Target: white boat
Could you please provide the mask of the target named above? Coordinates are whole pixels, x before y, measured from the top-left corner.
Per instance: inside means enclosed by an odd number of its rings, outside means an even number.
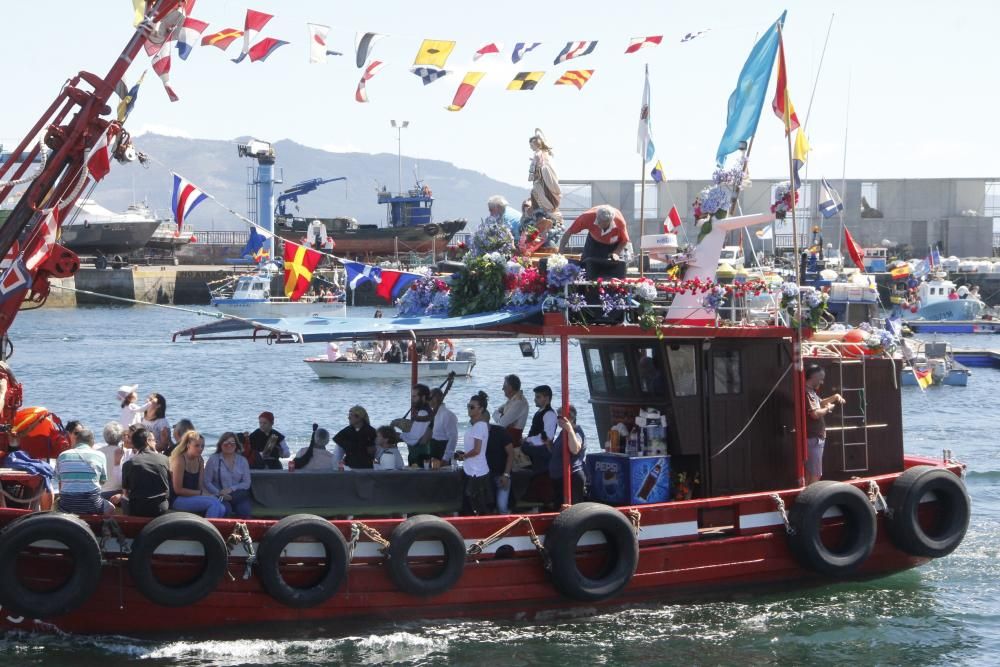
[[[340,299],[332,298],[322,298],[306,295],[296,302],[284,297],[271,296],[271,281],[277,270],[272,264],[262,270],[241,276],[237,278],[231,294],[227,291],[219,290],[213,294],[210,304],[223,313],[247,319],[299,317],[313,316],[336,317],[346,317],[346,305],[341,294]]]
[[[902,386],[917,386],[918,384],[914,370],[922,372],[930,369],[932,385],[966,386],[972,370],[955,360],[950,344],[946,342],[923,342],[918,345],[913,358],[907,361],[904,365],[901,377]]]
[[[381,379],[410,379],[413,365],[409,362],[394,363],[382,361],[357,361],[339,360],[333,361],[325,357],[309,357],[304,360],[320,379],[332,378],[358,380]],[[476,360],[472,359],[445,361],[425,361],[417,362],[419,379],[442,378],[453,372],[460,377],[470,376]]]
[[[956,284],[941,273],[922,281],[917,288],[917,302],[907,307],[903,303],[899,311],[904,320],[961,321],[979,320],[985,310],[985,304],[975,297],[959,298],[951,298],[952,292],[956,291]]]

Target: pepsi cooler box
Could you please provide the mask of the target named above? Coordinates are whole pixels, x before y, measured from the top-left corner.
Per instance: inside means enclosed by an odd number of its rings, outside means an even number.
[[[655,456],[629,457],[622,454],[607,453],[589,454],[586,458],[590,480],[589,491],[589,499],[613,505],[637,505],[670,501],[670,483],[671,477],[669,456]]]

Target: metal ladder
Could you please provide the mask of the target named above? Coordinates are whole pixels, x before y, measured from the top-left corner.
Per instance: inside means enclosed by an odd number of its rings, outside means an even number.
[[[840,392],[846,401],[840,411],[840,426],[843,468],[843,472],[864,472],[868,470],[869,464],[869,458],[868,423],[866,409],[866,364],[864,359],[846,359],[841,356],[838,360]],[[844,368],[848,365],[859,365],[861,369],[860,378],[860,386],[846,386]],[[848,448],[862,448],[863,456],[863,465],[859,468],[850,468],[848,462]],[[854,404],[860,412],[854,413],[848,413],[848,408]]]

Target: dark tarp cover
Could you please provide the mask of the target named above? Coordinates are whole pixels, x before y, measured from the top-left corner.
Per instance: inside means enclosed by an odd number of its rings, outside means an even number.
[[[352,317],[330,318],[325,317],[269,318],[255,320],[223,319],[173,333],[174,339],[182,337],[198,340],[253,339],[275,339],[279,342],[299,342],[303,343],[385,338],[409,338],[412,333],[417,336],[456,337],[473,333],[480,335],[511,335],[496,328],[516,323],[532,322],[541,324],[541,305],[456,317],[437,315],[432,316],[381,318]]]
[[[363,516],[387,516],[398,514],[436,513],[441,514],[460,512],[462,505],[462,475],[455,469],[428,470],[418,469],[400,470],[358,470],[321,472],[266,470],[252,470],[251,493],[255,502],[253,514],[258,517],[283,516],[303,511],[328,517],[352,515]]]

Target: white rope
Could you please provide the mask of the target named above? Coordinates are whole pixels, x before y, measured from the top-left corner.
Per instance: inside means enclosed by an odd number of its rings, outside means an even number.
[[[715,458],[723,453],[739,439],[751,424],[788,373],[792,366],[788,365],[775,384],[764,398],[756,410],[744,426],[734,438],[709,458]]]
[[[39,151],[41,158],[39,166],[36,169],[33,174],[17,179],[9,181],[4,181],[0,182],[0,188],[13,187],[31,182],[40,175],[46,166],[48,156],[45,150],[43,149]],[[10,159],[13,159],[13,154]]]

